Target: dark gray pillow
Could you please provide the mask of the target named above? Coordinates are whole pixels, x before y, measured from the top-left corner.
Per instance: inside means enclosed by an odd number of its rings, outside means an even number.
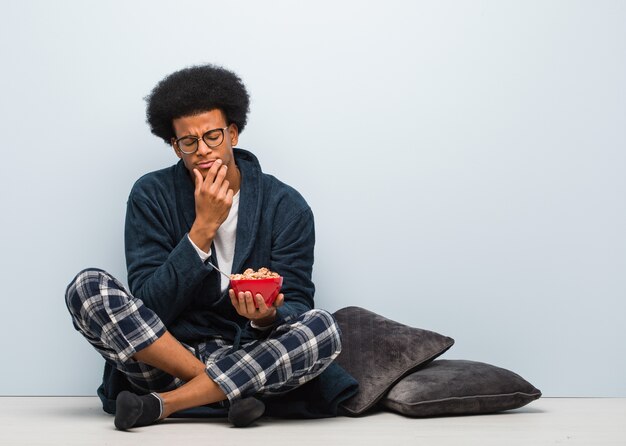
[[[376,404],[396,382],[408,374],[440,355],[453,345],[453,339],[431,331],[411,327],[391,320],[360,307],[347,307],[337,311],[334,315],[342,332],[342,351],[337,360],[338,364],[354,377],[359,382],[359,393],[342,403],[343,414],[353,416],[360,415]]]
[[[391,410],[410,417],[425,417],[429,416],[481,414],[519,408],[540,397],[541,392],[520,376],[508,370],[484,363],[464,360],[437,360],[407,376],[395,385],[381,401],[381,405]]]

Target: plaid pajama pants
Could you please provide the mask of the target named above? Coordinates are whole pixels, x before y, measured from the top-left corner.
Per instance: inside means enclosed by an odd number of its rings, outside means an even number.
[[[220,338],[208,339],[194,347],[182,344],[186,348],[206,365],[206,372],[221,388],[229,400],[255,395],[268,395],[284,393],[301,385],[317,376],[331,363],[341,350],[340,331],[332,315],[325,311],[314,309],[275,327],[265,339],[243,344],[235,351],[230,344]],[[108,362],[124,373],[131,384],[140,393],[171,391],[185,383],[181,380],[153,367],[133,359],[134,354],[157,340],[167,329],[156,314],[128,292],[120,282],[104,271],[97,269],[88,269],[79,273],[69,285],[66,292],[66,303],[72,317],[74,326]]]

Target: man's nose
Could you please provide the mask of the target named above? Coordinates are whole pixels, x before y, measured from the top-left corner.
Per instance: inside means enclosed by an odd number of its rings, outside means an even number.
[[[197,154],[200,155],[205,155],[211,152],[212,148],[208,146],[208,145],[203,139],[199,139],[198,142],[198,147]]]

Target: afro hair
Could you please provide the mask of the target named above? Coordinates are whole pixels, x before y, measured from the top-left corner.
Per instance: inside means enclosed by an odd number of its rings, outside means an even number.
[[[194,115],[216,109],[222,109],[229,125],[235,123],[240,133],[246,125],[250,99],[244,84],[236,74],[222,67],[209,65],[193,66],[182,69],[169,75],[159,82],[145,99],[147,103],[147,121],[153,134],[162,139],[168,144],[175,135],[173,128],[172,121],[181,117]]]

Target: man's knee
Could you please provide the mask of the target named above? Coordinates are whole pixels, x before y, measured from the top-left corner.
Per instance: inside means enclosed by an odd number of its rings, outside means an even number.
[[[75,318],[79,316],[87,301],[94,303],[102,301],[102,284],[115,279],[105,271],[97,268],[88,268],[79,272],[66,288],[65,299],[66,305],[71,315]]]
[[[328,311],[321,309],[313,309],[305,313],[306,317],[304,322],[311,330],[315,337],[321,339],[326,347],[327,353],[329,356],[336,357],[341,351],[342,346],[341,341],[341,331],[337,322],[333,315]]]

